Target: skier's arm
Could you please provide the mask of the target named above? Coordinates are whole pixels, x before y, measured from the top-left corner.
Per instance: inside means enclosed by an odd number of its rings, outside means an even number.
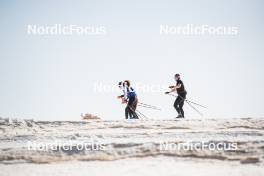
[[[121,95],[116,98],[123,98],[124,96],[125,95]]]
[[[168,92],[172,93],[170,92],[174,92],[179,88],[181,88],[181,84],[177,84],[179,85],[173,86],[168,87],[172,89]]]
[[[169,94],[175,91],[176,91],[175,85],[172,89],[170,86],[171,90],[166,92],[165,93],[165,94]]]
[[[171,90],[167,92],[165,92],[165,94],[169,94],[173,92],[177,91],[177,89],[181,87],[181,84],[179,84],[175,86],[171,86],[169,87]]]
[[[181,84],[179,84],[175,86],[175,92],[176,90],[176,89],[181,88]]]
[[[127,100],[128,99],[127,95],[128,93],[127,86],[125,85],[123,90],[124,94],[123,98],[125,99],[123,100]]]
[[[175,87],[171,89],[170,92],[171,94],[171,92],[175,92],[176,91],[176,87]]]

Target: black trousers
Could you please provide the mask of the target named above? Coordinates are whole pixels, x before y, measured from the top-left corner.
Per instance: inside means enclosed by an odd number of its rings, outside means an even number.
[[[187,92],[181,92],[183,93],[178,93],[178,95],[174,103],[174,107],[178,113],[178,114],[183,116],[184,118],[184,109],[183,111],[184,101],[185,101]]]
[[[136,96],[134,97],[130,97],[126,107],[125,110],[125,115],[126,119],[130,118],[131,119],[138,119],[138,116],[135,111],[136,111],[138,100]]]

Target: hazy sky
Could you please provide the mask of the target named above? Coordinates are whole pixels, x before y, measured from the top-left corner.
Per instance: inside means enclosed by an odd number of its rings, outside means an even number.
[[[264,39],[263,30],[264,2],[260,0],[218,0],[164,0],[150,1],[136,0],[132,1],[116,0],[90,0],[56,1],[52,0],[40,1],[27,0],[23,1],[4,0],[0,1],[0,83],[0,116],[18,118],[32,118],[40,120],[80,120],[80,113],[90,113],[95,114],[105,119],[124,119],[124,107],[116,98],[119,92],[95,92],[93,86],[97,83],[113,85],[124,79],[130,79],[133,84],[157,85],[168,86],[174,83],[173,75],[177,72],[181,74],[188,92],[187,98],[208,106],[207,110],[200,109],[205,113],[205,117],[221,118],[238,117],[264,117],[263,105],[264,97],[263,89],[264,83],[263,73]],[[102,25],[106,27],[107,35],[90,36],[66,35],[27,35],[27,24],[46,25],[52,25],[56,24],[85,26],[92,25]],[[237,26],[239,33],[234,36],[208,36],[160,35],[160,24],[176,26],[183,26],[188,24],[218,26]],[[148,92],[138,91],[139,101],[162,107],[161,112],[145,109],[140,109],[146,116],[154,118],[174,118],[176,113],[173,107],[174,98],[165,95],[161,92]],[[186,104],[185,106],[186,116],[190,118],[202,118]]]

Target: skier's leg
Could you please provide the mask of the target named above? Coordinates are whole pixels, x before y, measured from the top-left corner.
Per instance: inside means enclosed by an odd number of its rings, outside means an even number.
[[[184,116],[184,112],[183,107],[184,103],[184,99],[183,98],[179,105],[180,112],[182,116],[183,118]]]
[[[133,118],[135,119],[139,119],[139,118],[136,112],[136,111],[138,100],[136,96],[132,104]]]
[[[175,101],[174,103],[174,107],[178,113],[178,114],[182,113],[180,111],[179,105],[181,100],[182,99],[178,96]]]
[[[126,106],[125,111],[125,118],[128,119],[130,115],[129,114],[129,109],[130,111],[129,106]]]

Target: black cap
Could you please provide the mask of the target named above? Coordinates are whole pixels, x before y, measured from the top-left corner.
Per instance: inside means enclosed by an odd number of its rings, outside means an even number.
[[[177,77],[181,75],[177,73],[176,75],[175,73],[175,78],[177,75]]]

